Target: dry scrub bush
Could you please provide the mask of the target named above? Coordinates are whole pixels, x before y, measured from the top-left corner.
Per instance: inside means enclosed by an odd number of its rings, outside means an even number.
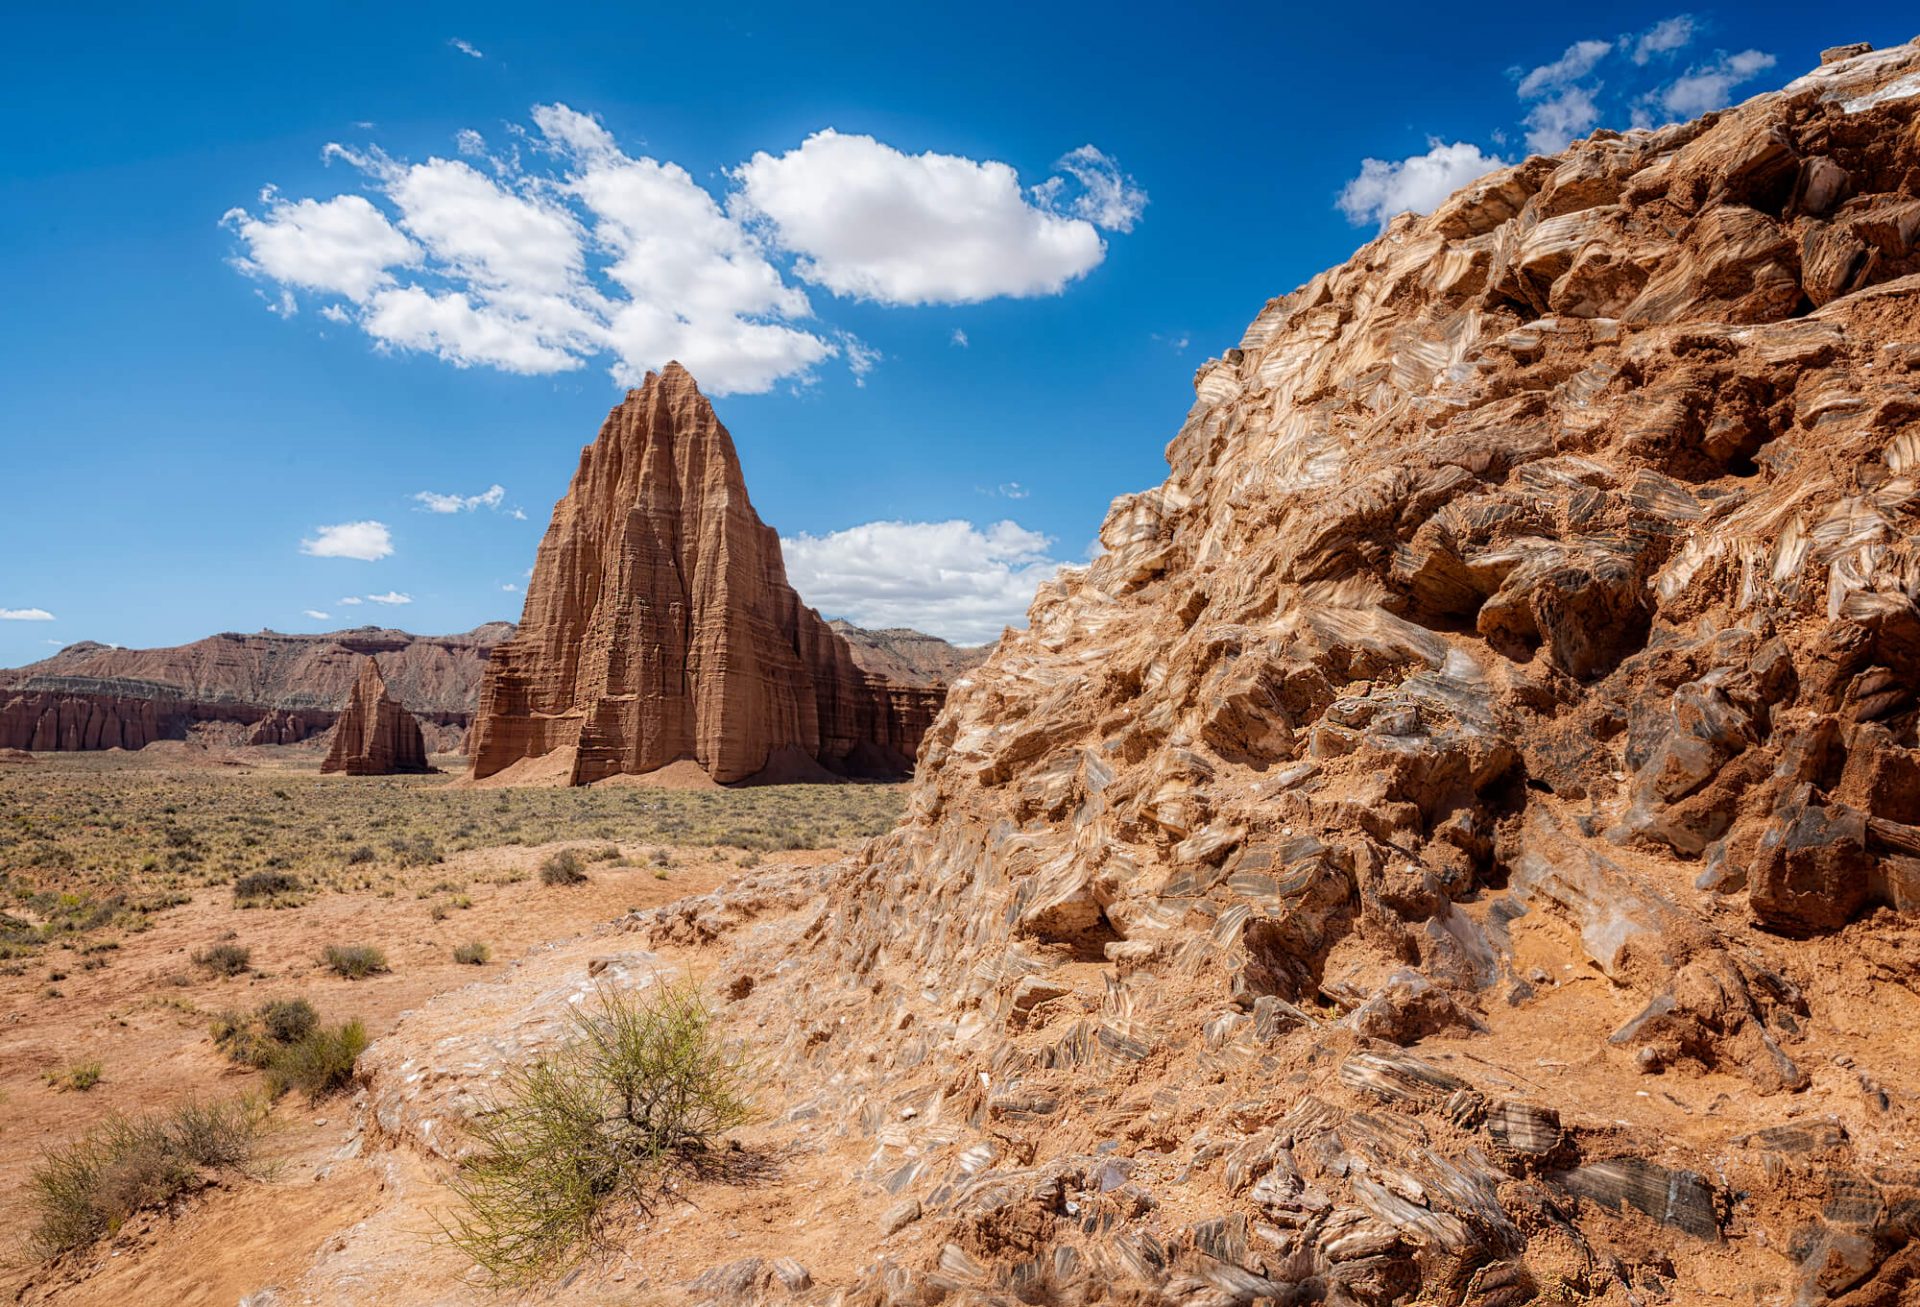
[[[491,954],[490,948],[485,942],[476,941],[457,946],[453,952],[453,959],[457,964],[470,965],[484,965],[490,960]]]
[[[162,1205],[205,1184],[208,1171],[246,1168],[264,1124],[264,1106],[242,1100],[208,1106],[190,1101],[162,1112],[137,1118],[113,1115],[76,1141],[45,1151],[30,1177],[27,1203],[34,1219],[27,1243],[37,1255],[48,1258],[114,1232],[135,1212]]]
[[[371,945],[329,945],[324,950],[321,958],[323,965],[344,978],[356,980],[391,971],[383,951]]]
[[[571,848],[555,851],[542,861],[540,868],[540,881],[545,886],[566,886],[584,883],[588,878],[584,870],[583,861],[578,851]]]
[[[216,976],[230,977],[244,973],[250,966],[250,950],[246,947],[231,943],[219,943],[191,953],[191,961]]]
[[[753,1118],[747,1069],[738,1050],[720,1041],[711,1011],[694,985],[661,983],[637,992],[603,987],[591,1007],[574,1013],[574,1030],[558,1052],[508,1072],[498,1104],[468,1125],[478,1149],[452,1184],[461,1203],[444,1229],[451,1241],[497,1283],[526,1285],[568,1268],[584,1256],[611,1217],[646,1206],[672,1168],[693,1162],[726,1131]]]

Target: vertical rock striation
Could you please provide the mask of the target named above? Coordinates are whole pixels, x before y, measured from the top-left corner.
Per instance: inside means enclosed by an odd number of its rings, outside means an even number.
[[[386,684],[375,659],[365,658],[357,682],[336,724],[332,744],[321,769],[323,773],[342,772],[351,775],[379,775],[432,771],[428,763],[423,736],[417,719],[387,694]]]
[[[619,773],[643,773],[691,757],[718,782],[903,776],[945,695],[941,687],[895,685],[860,669],[847,642],[801,601],[787,581],[777,535],[752,509],[730,435],[686,369],[671,363],[613,409],[557,507],[538,554],[518,635],[493,651],[472,743],[475,779],[561,750],[569,783],[586,784]]]

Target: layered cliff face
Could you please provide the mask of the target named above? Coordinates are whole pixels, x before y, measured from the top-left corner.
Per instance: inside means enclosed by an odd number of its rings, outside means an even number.
[[[853,659],[863,671],[899,685],[920,686],[948,685],[985,660],[991,650],[991,645],[960,646],[909,628],[864,629],[838,619],[828,622],[831,629],[848,643]]]
[[[898,1205],[862,1279],[876,1301],[1519,1303],[1533,1299],[1894,1303],[1920,1286],[1916,957],[1920,854],[1920,48],[1844,52],[1780,92],[1680,127],[1596,137],[1483,179],[1425,218],[1401,217],[1350,261],[1265,307],[1236,348],[1204,365],[1163,486],[1114,503],[1099,559],[1043,588],[1022,631],[959,681],[925,745],[906,825],[821,881],[761,882],[635,922],[665,940],[741,931],[731,965],[760,982],[736,1010],[785,1038],[777,1057],[812,1146],[836,1134]],[[659,391],[616,420],[658,423]]]
[[[415,717],[390,696],[376,659],[365,657],[354,687],[336,720],[329,750],[320,771],[353,775],[379,775],[431,772],[421,729]]]
[[[539,550],[518,635],[495,651],[487,672],[472,750],[475,778],[489,777],[522,760],[555,755],[576,785],[692,758],[717,781],[904,775],[945,693],[940,687],[895,684],[862,671],[849,647],[788,585],[776,533],[760,521],[748,498],[732,439],[687,371],[672,363],[613,409],[558,505]]]
[[[424,720],[437,749],[456,748],[477,706],[481,675],[489,649],[513,634],[511,623],[489,623],[464,634],[432,637],[373,627],[319,635],[223,634],[178,647],[138,650],[81,642],[31,666],[0,673],[0,747],[46,750],[138,749],[158,740],[214,734],[240,744],[294,744],[326,731],[354,686],[364,658],[375,657],[401,703]]]

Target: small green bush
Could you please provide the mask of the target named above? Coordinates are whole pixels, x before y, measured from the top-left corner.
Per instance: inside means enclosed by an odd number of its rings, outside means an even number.
[[[319,1027],[275,1051],[267,1067],[269,1089],[276,1098],[294,1088],[302,1090],[312,1104],[346,1087],[351,1081],[358,1058],[370,1042],[363,1023],[356,1019],[333,1027]]]
[[[540,865],[540,879],[542,884],[548,886],[568,886],[584,883],[588,878],[584,870],[583,861],[578,851],[570,847],[551,853]]]
[[[531,1284],[574,1263],[610,1217],[644,1204],[675,1166],[690,1163],[728,1130],[753,1118],[748,1069],[737,1051],[719,1040],[711,1012],[696,987],[676,982],[633,993],[603,986],[595,1002],[574,1013],[572,1035],[555,1053],[508,1071],[499,1103],[469,1124],[478,1149],[452,1183],[460,1204],[444,1228],[449,1239],[497,1283]]]
[[[137,1118],[114,1115],[76,1141],[46,1150],[29,1178],[27,1204],[35,1220],[27,1241],[37,1256],[52,1257],[118,1230],[137,1211],[160,1206],[204,1184],[207,1169],[245,1169],[264,1125],[264,1106],[245,1100],[211,1105],[190,1101],[160,1113]]]
[[[321,960],[326,967],[344,978],[357,980],[372,975],[390,972],[390,968],[382,951],[370,945],[330,945],[324,949]]]
[[[490,960],[491,954],[490,947],[484,942],[475,941],[457,946],[453,952],[454,961],[459,964],[470,965],[484,965]]]
[[[315,1009],[305,999],[271,1000],[249,1015],[229,1011],[214,1018],[209,1030],[214,1040],[233,1061],[265,1071],[270,1094],[275,1099],[292,1089],[304,1090],[310,1101],[317,1101],[349,1084],[357,1059],[369,1042],[363,1023],[355,1019],[334,1027],[323,1026]]]
[[[246,972],[250,966],[250,950],[246,947],[230,943],[219,943],[191,953],[191,961],[216,976],[230,977]]]

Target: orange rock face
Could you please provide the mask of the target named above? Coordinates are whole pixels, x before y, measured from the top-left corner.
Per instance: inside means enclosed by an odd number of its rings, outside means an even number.
[[[671,363],[613,409],[594,444],[588,447],[540,547],[518,635],[493,652],[471,747],[477,779],[522,761],[570,749],[569,780],[577,785],[692,758],[718,782],[903,776],[945,695],[941,687],[897,685],[860,669],[848,645],[788,585],[776,532],[760,521],[749,500],[731,437],[688,372]]]
[[[376,660],[366,657],[353,690],[335,726],[332,745],[321,769],[322,773],[340,772],[352,775],[377,775],[430,772],[424,741],[418,721],[387,693],[386,685]]]

